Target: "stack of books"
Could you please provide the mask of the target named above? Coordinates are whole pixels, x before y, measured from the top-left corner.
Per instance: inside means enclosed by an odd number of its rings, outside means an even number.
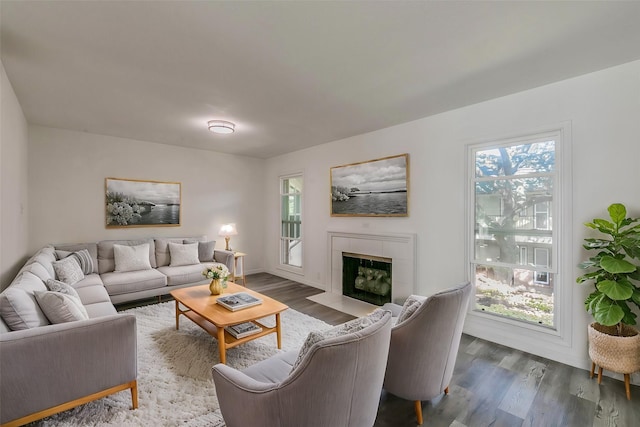
[[[216,302],[226,308],[232,311],[235,311],[246,308],[261,304],[262,300],[251,295],[245,292],[239,292],[232,294],[224,295],[218,298],[217,298]]]
[[[247,322],[239,324],[225,327],[225,330],[233,336],[238,339],[260,332],[262,328],[251,322]]]

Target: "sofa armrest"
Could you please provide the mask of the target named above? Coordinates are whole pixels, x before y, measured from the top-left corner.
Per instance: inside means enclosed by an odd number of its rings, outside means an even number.
[[[116,314],[87,320],[46,326],[0,334],[0,370],[2,377],[0,384],[0,399],[1,403],[0,424],[126,383],[137,380],[137,337],[135,316],[128,314]]]
[[[219,250],[214,250],[214,261],[225,264],[229,271],[233,274],[234,268],[234,263],[235,257],[233,251]]]

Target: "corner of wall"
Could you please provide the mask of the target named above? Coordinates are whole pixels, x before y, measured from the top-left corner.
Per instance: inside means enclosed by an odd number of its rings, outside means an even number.
[[[7,286],[26,258],[28,249],[28,208],[27,204],[28,196],[28,163],[27,159],[28,145],[28,124],[21,106],[7,75],[4,65],[0,62],[0,183],[0,290]]]

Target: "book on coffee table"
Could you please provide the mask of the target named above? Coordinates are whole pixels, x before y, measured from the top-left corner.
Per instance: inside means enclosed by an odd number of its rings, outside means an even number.
[[[239,324],[225,327],[225,330],[233,336],[238,339],[260,332],[262,328],[251,322],[247,322]]]
[[[230,294],[222,296],[217,299],[217,303],[230,310],[235,311],[246,308],[261,304],[262,300],[251,295],[245,292],[237,292],[239,293]]]

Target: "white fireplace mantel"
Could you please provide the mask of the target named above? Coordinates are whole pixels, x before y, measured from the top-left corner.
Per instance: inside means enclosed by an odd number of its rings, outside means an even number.
[[[356,233],[345,231],[328,231],[327,235],[328,261],[328,276],[329,280],[326,291],[335,294],[342,294],[342,253],[347,252],[388,258],[392,259],[392,302],[401,302],[416,291],[416,235],[404,233]]]
[[[327,232],[328,266],[328,282],[325,289],[326,292],[308,297],[308,299],[354,316],[362,316],[372,311],[377,306],[342,295],[342,272],[343,252],[390,258],[392,263],[392,292],[391,301],[401,303],[410,295],[416,293],[416,252],[416,234],[379,232],[371,233],[357,233],[335,230]]]

